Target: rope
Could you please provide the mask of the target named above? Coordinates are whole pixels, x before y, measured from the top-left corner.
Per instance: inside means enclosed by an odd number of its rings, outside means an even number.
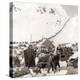
[[[64,28],[67,23],[70,19],[69,17],[66,22],[64,24],[62,28],[56,33],[54,33],[56,34],[46,39],[50,39],[58,35]],[[38,43],[40,42],[44,39],[42,39],[38,41],[36,42]]]
[[[58,35],[64,28],[67,23],[70,19],[69,17],[66,22],[64,24],[62,28],[54,35],[48,38],[49,39],[50,39]]]

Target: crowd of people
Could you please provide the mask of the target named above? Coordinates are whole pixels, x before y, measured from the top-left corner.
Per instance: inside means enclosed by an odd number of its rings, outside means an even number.
[[[61,68],[60,67],[60,63],[61,59],[62,61],[66,61],[67,62],[69,58],[73,53],[73,51],[71,47],[66,47],[60,48],[62,47],[56,47],[55,49],[55,47],[49,50],[50,49],[41,49],[41,50],[40,52],[38,48],[33,46],[34,45],[28,45],[28,47],[24,50],[23,50],[22,54],[19,55],[22,55],[23,53],[23,58],[22,58],[24,61],[23,60],[24,64],[25,65],[22,65],[23,66],[25,66],[23,68],[27,67],[25,68],[27,68],[26,72],[27,71],[30,73],[31,72],[27,70],[31,69],[33,70],[33,72],[37,73],[41,73],[41,69],[45,69],[46,68],[47,69],[47,73],[49,73],[52,68],[52,71],[55,73],[57,70],[58,68],[59,72]],[[13,58],[15,64],[13,65],[19,68],[21,67],[21,66],[21,62],[19,58],[19,56],[17,56]],[[64,55],[64,59],[63,60],[63,55]],[[25,72],[25,70],[23,71]],[[26,74],[28,73],[26,73],[24,73]]]

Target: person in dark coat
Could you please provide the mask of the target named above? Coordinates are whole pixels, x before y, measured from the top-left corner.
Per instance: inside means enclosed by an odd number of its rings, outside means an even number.
[[[33,48],[32,45],[29,45],[28,49],[24,51],[24,56],[25,62],[25,66],[29,68],[30,67],[34,67],[35,66],[35,62],[36,52]]]
[[[54,58],[55,70],[57,69],[57,65],[60,69],[59,59],[59,55],[58,54],[56,55],[55,56]]]
[[[58,66],[60,72],[60,62],[59,64],[60,58],[60,53],[58,49],[57,48],[56,55],[55,55],[53,60],[54,64],[54,69],[56,70]]]

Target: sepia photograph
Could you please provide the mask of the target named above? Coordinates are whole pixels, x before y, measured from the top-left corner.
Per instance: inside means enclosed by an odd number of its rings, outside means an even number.
[[[23,2],[19,2],[15,1],[17,2],[10,2],[9,7],[9,15],[10,19],[9,24],[10,22],[10,33],[9,52],[9,75],[14,78],[17,77],[24,77],[22,78],[33,77],[49,76],[62,75],[74,75],[78,74],[78,28],[79,30],[78,23],[79,25],[78,16],[78,6],[76,5],[65,5],[59,4],[41,3],[37,3]]]

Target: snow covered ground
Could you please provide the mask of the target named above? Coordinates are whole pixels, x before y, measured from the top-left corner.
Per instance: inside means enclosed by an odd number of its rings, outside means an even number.
[[[26,78],[27,77],[36,77],[40,76],[38,77],[43,76],[48,76],[61,75],[66,75],[67,73],[67,68],[66,70],[67,64],[64,60],[64,62],[60,62],[61,68],[60,72],[58,69],[54,74],[54,71],[50,70],[49,74],[48,72],[47,74],[47,69],[41,69],[41,73],[36,74],[36,73],[33,72],[31,68],[30,70],[30,74],[24,75],[20,77],[22,77]]]
[[[60,67],[61,65],[60,72],[58,68],[57,70],[54,74],[54,71],[50,70],[49,74],[48,72],[47,74],[47,69],[41,69],[41,73],[36,74],[36,72],[35,74],[31,68],[30,70],[30,74],[24,75],[20,77],[24,77],[22,78],[31,77],[36,77],[45,76],[49,76],[62,75],[66,75],[70,72],[70,74],[76,74],[78,70],[76,67],[76,69],[70,66],[71,67],[67,67],[67,63],[64,61],[62,62],[60,62]],[[70,71],[70,70],[71,70],[72,71]],[[73,72],[75,73],[72,73]]]
[[[55,74],[52,70],[50,73],[47,73],[47,71],[42,71],[44,72],[38,74],[32,73],[34,74],[28,74],[23,76],[24,78],[29,77],[35,77],[46,76],[50,76],[59,75],[63,75],[67,74],[67,70],[60,70],[62,71],[57,71]]]

